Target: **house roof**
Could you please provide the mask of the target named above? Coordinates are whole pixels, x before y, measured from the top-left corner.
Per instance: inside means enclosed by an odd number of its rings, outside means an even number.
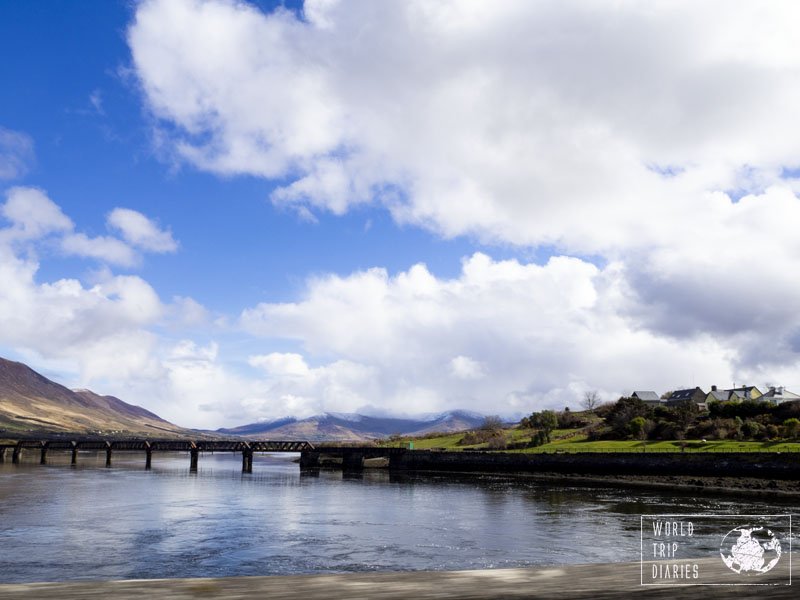
[[[752,390],[756,390],[757,392],[761,393],[756,386],[743,386],[739,387],[723,390],[730,393],[736,393],[739,395],[749,394]]]
[[[772,398],[779,400],[795,400],[800,399],[800,395],[789,391],[784,388],[780,387],[776,388],[772,387],[767,392],[763,394],[763,397]]]
[[[730,393],[726,391],[718,390],[713,390],[709,392],[709,395],[713,397],[714,400],[721,401],[726,401],[730,398]]]
[[[651,401],[659,401],[660,399],[659,395],[653,391],[635,391],[631,393],[631,397],[635,397],[641,400],[646,401],[644,400]]]
[[[672,392],[669,398],[670,400],[674,400],[691,399],[698,390],[702,393],[704,393],[701,388],[695,386],[695,388],[680,390],[676,390]]]

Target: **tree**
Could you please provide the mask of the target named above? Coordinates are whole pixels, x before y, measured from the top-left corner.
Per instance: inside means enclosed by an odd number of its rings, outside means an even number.
[[[584,396],[581,404],[586,411],[593,412],[595,408],[599,405],[600,399],[597,391],[595,390],[584,392]]]
[[[548,442],[550,441],[550,432],[558,426],[558,418],[555,412],[551,410],[544,410],[538,413],[533,413],[530,418],[531,426],[541,429]]]
[[[491,415],[485,417],[480,429],[487,431],[497,431],[503,429],[503,424],[502,420],[499,416],[495,415]]]
[[[613,434],[623,439],[630,433],[629,424],[631,420],[637,417],[641,417],[648,418],[652,412],[639,398],[621,397],[613,406],[605,418],[605,422],[611,427]]]

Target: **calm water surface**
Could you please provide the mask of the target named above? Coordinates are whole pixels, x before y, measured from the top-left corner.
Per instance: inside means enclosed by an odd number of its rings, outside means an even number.
[[[227,454],[201,455],[199,472],[189,474],[188,455],[155,453],[152,471],[144,471],[144,455],[115,453],[113,469],[103,468],[104,455],[80,454],[78,468],[69,467],[67,454],[49,453],[49,465],[39,466],[32,451],[20,465],[0,464],[0,583],[84,579],[154,578],[343,572],[348,571],[493,568],[573,563],[639,561],[641,513],[771,514],[793,512],[795,501],[718,496],[695,497],[686,493],[548,484],[514,477],[427,475],[395,477],[384,471],[370,471],[355,479],[325,470],[315,476],[302,474],[290,455],[256,455],[253,474],[242,474],[240,456]]]

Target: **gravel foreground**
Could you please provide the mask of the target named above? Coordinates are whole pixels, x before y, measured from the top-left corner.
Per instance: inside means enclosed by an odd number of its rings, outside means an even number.
[[[754,598],[797,599],[799,590],[787,584],[788,560],[783,567],[758,577],[758,586],[725,585],[717,586],[700,585],[682,586],[670,585],[642,586],[640,582],[640,563],[577,565],[554,567],[443,572],[357,573],[327,575],[141,580],[0,585],[0,600],[66,600],[89,599],[133,600],[152,598],[172,600],[204,599],[213,600],[241,600],[259,598],[295,600],[366,600],[467,599],[501,598],[515,599],[528,598],[542,599],[565,598],[590,599],[635,598],[681,599]],[[731,581],[753,583],[753,578],[739,578],[731,573]],[[719,564],[719,559],[701,559],[701,564]]]

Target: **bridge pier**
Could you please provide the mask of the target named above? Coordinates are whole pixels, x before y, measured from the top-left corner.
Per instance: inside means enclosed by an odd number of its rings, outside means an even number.
[[[301,469],[318,469],[320,466],[320,452],[316,451],[304,450],[301,453],[300,462],[299,464]]]
[[[253,450],[245,442],[245,446],[242,450],[242,473],[252,473],[253,457]]]
[[[198,448],[194,447],[190,449],[190,471],[196,472],[198,468],[198,462],[199,452]]]
[[[73,441],[71,444],[72,448],[71,449],[71,459],[70,463],[72,466],[77,465],[77,456],[78,454],[77,443]]]
[[[4,447],[0,447],[0,464],[4,463],[5,461],[6,448]]]
[[[344,452],[342,455],[342,467],[343,471],[361,471],[364,467],[364,452]]]
[[[47,455],[48,443],[44,442],[41,447],[40,454],[40,464],[43,465],[47,464]]]
[[[13,451],[12,456],[12,464],[19,464],[21,456],[23,450],[22,443],[18,442]]]
[[[146,459],[145,470],[151,470],[152,466],[152,448],[150,442],[145,442]]]
[[[111,458],[112,460],[112,448],[110,443],[106,441],[106,459],[105,466],[107,467],[111,467],[112,465]]]

